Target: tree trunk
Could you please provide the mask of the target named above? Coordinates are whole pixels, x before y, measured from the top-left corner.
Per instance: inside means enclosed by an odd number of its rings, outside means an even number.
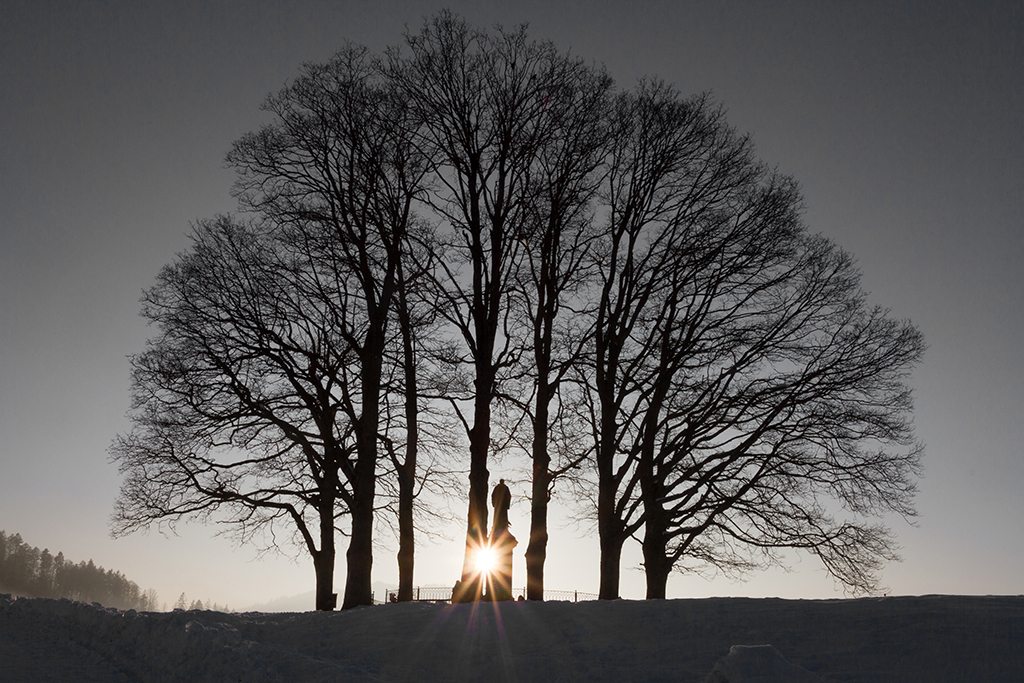
[[[372,543],[373,513],[372,499],[368,505],[366,501],[361,501],[351,510],[352,530],[347,556],[347,578],[342,610],[358,606],[373,604],[371,570],[372,572]]]
[[[599,600],[619,599],[620,566],[622,546],[625,540],[623,520],[619,519],[616,509],[617,483],[613,471],[614,463],[616,426],[612,399],[602,396],[600,433],[597,445],[598,490],[598,523],[600,558]],[[607,395],[609,383],[605,382],[603,388]]]
[[[547,462],[540,463],[535,460],[532,493],[531,522],[530,540],[525,555],[527,574],[527,600],[544,600],[544,568],[548,538],[547,524],[549,495],[548,491],[550,480]]]
[[[396,262],[397,308],[403,347],[403,368],[405,384],[406,451],[404,464],[397,466],[399,490],[399,509],[398,513],[399,535],[399,546],[397,557],[399,572],[399,583],[398,602],[409,602],[413,600],[415,543],[414,520],[414,500],[418,453],[418,388],[415,341],[407,294],[407,285],[401,257]]]
[[[488,500],[489,472],[486,465],[490,444],[490,402],[494,372],[491,362],[491,345],[487,345],[484,353],[478,363],[474,416],[474,425],[470,432],[470,482],[465,553],[459,595],[452,598],[462,602],[481,600],[483,584],[475,566],[475,555],[478,549],[484,547],[488,540]]]
[[[335,557],[333,548],[330,553],[320,552],[314,559],[314,567],[316,579],[315,609],[319,611],[331,611],[336,608],[337,596],[334,590],[334,564]]]
[[[333,498],[320,512],[320,550],[312,552],[316,583],[315,609],[319,611],[333,611],[337,605],[337,595],[334,591],[334,574],[336,554],[334,536],[334,503]]]
[[[533,473],[531,497],[531,520],[530,539],[525,555],[527,574],[527,599],[543,601],[544,597],[544,568],[548,538],[547,524],[550,481],[550,457],[547,450],[547,427],[548,417],[546,392],[538,391],[533,446]]]
[[[612,441],[610,437],[614,432],[613,423],[609,425],[606,414],[603,426],[602,442],[598,447],[599,468],[598,495],[598,524],[600,555],[599,600],[619,599],[620,566],[623,541],[622,520],[618,519],[615,508],[616,490],[616,483],[612,473]]]
[[[672,385],[666,372],[657,382],[646,412],[642,437],[642,447],[637,472],[639,480],[644,511],[645,532],[642,547],[647,588],[646,599],[665,599],[668,576],[674,564],[667,556],[668,530],[668,513],[662,501],[664,497],[663,474],[655,464],[658,436],[657,425],[661,423],[662,407]],[[663,350],[669,347],[670,338],[667,330],[662,345]],[[663,354],[661,368],[669,367],[668,358]]]
[[[612,453],[603,451],[611,451],[610,439],[599,445],[598,462],[599,477],[598,486],[598,524],[600,555],[600,576],[599,599],[619,599],[619,591],[621,551],[625,538],[622,520],[618,518],[615,507],[617,493],[615,480],[612,474]],[[601,437],[606,440],[613,430],[605,423],[605,434]]]
[[[486,457],[489,444],[488,422],[482,423],[478,420],[472,431],[470,444],[471,458],[469,500],[467,520],[467,534],[460,590],[457,601],[462,602],[478,601],[482,598],[483,584],[475,566],[475,555],[478,549],[484,547],[488,542],[487,528],[489,515],[487,505],[489,473],[486,467]]]
[[[355,425],[357,459],[353,484],[352,527],[347,559],[347,577],[343,609],[373,604],[372,585],[372,544],[378,446],[380,387],[384,326],[381,320],[367,335],[362,355],[362,369],[361,414]]]
[[[619,599],[620,568],[623,540],[620,536],[613,534],[606,536],[602,534],[600,540],[600,563],[599,600],[612,600]]]
[[[664,562],[664,557],[655,560],[649,563],[645,560],[645,572],[647,588],[646,595],[646,599],[665,599],[667,592],[667,582],[671,567],[669,564]]]
[[[665,599],[667,591],[667,581],[673,564],[667,557],[666,537],[660,521],[661,516],[647,511],[645,535],[642,544],[646,582],[646,599]]]
[[[531,497],[531,519],[530,538],[526,552],[527,582],[527,599],[543,601],[544,597],[544,565],[546,560],[548,507],[551,478],[550,469],[550,456],[548,451],[550,406],[554,393],[550,378],[552,338],[552,328],[554,316],[554,278],[550,272],[552,264],[552,243],[557,234],[553,228],[549,228],[548,235],[543,244],[541,263],[542,276],[537,290],[537,310],[533,328],[534,354],[537,376],[536,396],[534,409],[532,449],[533,471]]]
[[[413,506],[415,459],[410,463],[407,449],[407,459],[403,467],[399,468],[399,547],[397,557],[399,569],[399,586],[398,601],[403,602],[413,601],[414,565],[414,541]],[[409,448],[414,448],[410,442]]]
[[[347,555],[347,579],[342,609],[373,604],[372,585],[372,547],[376,477],[376,457],[377,415],[374,410],[364,411],[361,421],[373,427],[363,430],[363,438],[357,437],[358,452],[353,492],[353,503],[351,511],[351,533]]]

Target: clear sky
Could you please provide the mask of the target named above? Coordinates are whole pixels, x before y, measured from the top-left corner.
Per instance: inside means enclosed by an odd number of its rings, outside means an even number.
[[[916,526],[892,519],[905,561],[888,566],[883,578],[892,593],[1024,594],[1024,372],[1021,360],[1024,305],[1024,6],[1019,2],[733,2],[689,1],[577,2],[504,0],[448,4],[475,26],[530,24],[530,34],[605,66],[624,89],[642,75],[658,75],[686,92],[713,91],[736,128],[752,135],[761,158],[802,182],[808,224],[857,256],[871,301],[920,326],[930,348],[914,376],[917,436],[927,444]],[[236,209],[223,159],[232,141],[262,122],[259,103],[295,75],[301,62],[326,60],[347,38],[379,51],[444,5],[410,0],[169,2],[6,0],[0,25],[0,529],[21,533],[27,542],[120,571],[170,604],[181,594],[238,608],[313,589],[312,564],[235,547],[209,527],[188,524],[177,538],[154,533],[112,541],[107,525],[120,480],[106,453],[113,436],[128,429],[128,355],[142,350],[150,331],[138,315],[140,294],[187,243],[189,222]],[[670,597],[721,595],[841,597],[814,559],[796,557],[792,571],[754,575],[745,583],[677,576],[668,584]],[[547,568],[548,588],[597,592],[597,535],[569,527],[554,532]],[[417,584],[451,586],[461,566],[461,542],[438,540],[418,552]],[[375,581],[396,583],[395,542],[385,537],[375,559]],[[624,562],[623,598],[644,596],[637,552]],[[524,487],[510,513],[514,531],[524,537],[530,515]],[[519,552],[516,585],[525,572]]]

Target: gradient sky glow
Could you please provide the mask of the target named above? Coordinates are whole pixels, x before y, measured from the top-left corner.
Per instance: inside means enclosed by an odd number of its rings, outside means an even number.
[[[751,133],[760,157],[802,183],[809,229],[823,233],[857,256],[871,301],[917,324],[930,347],[914,377],[917,436],[927,444],[916,526],[892,519],[905,561],[888,566],[883,578],[892,593],[1024,594],[1024,392],[1024,7],[1019,0],[964,2],[651,2],[467,1],[448,5],[475,26],[530,24],[530,35],[605,66],[623,89],[643,75],[657,75],[688,93],[711,89],[737,130]],[[240,608],[313,589],[312,564],[235,547],[210,527],[183,525],[177,538],[154,533],[112,541],[107,525],[120,480],[105,451],[116,434],[128,430],[128,355],[142,350],[150,331],[138,315],[140,294],[187,243],[189,222],[236,209],[223,159],[232,142],[264,120],[258,104],[296,74],[301,62],[326,60],[347,38],[379,52],[444,4],[409,0],[171,2],[6,0],[0,25],[0,530],[21,533],[28,543],[117,570],[172,604],[179,593]],[[747,583],[684,577],[670,579],[669,596],[742,595],[818,598],[842,596],[812,557],[794,558],[793,571],[754,574]],[[556,528],[547,565],[548,588],[597,592],[597,534]],[[461,543],[442,540],[419,549],[417,584],[451,586],[461,567]],[[384,537],[374,565],[375,582],[397,583],[396,543]],[[635,547],[625,558],[622,597],[642,598],[644,584]],[[513,490],[512,531],[524,538],[530,514],[524,486]],[[524,584],[523,541],[515,562],[516,586]]]

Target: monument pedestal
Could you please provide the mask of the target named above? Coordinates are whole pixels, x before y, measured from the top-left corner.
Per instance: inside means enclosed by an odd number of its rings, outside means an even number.
[[[512,576],[513,550],[518,544],[516,538],[505,528],[497,533],[491,538],[491,547],[496,556],[496,565],[488,580],[488,599],[492,601],[508,601],[513,599],[512,592]]]

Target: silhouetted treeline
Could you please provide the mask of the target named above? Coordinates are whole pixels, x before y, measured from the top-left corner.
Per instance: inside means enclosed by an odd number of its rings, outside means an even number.
[[[221,612],[231,612],[230,606],[225,605],[220,605],[211,601],[208,599],[205,603],[201,600],[196,599],[190,602],[184,593],[181,594],[173,607],[174,610],[196,610],[201,611],[205,610]]]
[[[92,560],[75,563],[66,560],[60,551],[54,557],[48,549],[41,550],[25,543],[19,534],[9,535],[0,530],[0,590],[30,597],[65,598],[87,602],[97,602],[107,607],[145,611],[154,611],[158,609],[157,593],[151,589],[144,591],[135,583],[119,572],[96,566]]]

